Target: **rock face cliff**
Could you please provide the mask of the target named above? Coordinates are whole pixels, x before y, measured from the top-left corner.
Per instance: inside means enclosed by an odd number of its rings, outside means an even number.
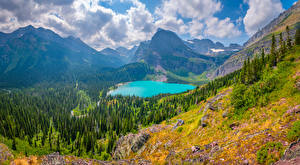
[[[207,76],[212,79],[217,77],[221,77],[232,72],[241,68],[245,59],[250,58],[250,59],[256,54],[261,52],[261,48],[265,48],[267,53],[269,52],[269,48],[271,44],[271,34],[273,33],[277,34],[276,36],[277,42],[279,39],[279,34],[274,32],[283,32],[283,38],[286,39],[287,35],[285,32],[286,26],[290,26],[290,37],[293,38],[295,34],[296,29],[300,27],[300,3],[299,1],[289,9],[280,14],[278,18],[277,18],[272,21],[262,29],[253,35],[244,45],[244,49],[234,54],[219,67],[212,74]]]

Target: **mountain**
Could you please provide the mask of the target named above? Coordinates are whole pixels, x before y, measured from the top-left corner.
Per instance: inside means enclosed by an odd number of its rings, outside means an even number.
[[[300,2],[298,1],[297,3],[287,10],[282,13],[276,18],[263,28],[257,32],[244,44],[244,48],[240,51],[233,55],[211,75],[209,75],[210,78],[214,78],[223,76],[236,70],[242,67],[244,60],[248,58],[252,58],[254,54],[256,54],[260,52],[262,48],[266,48],[266,51],[269,52],[269,48],[271,44],[271,38],[274,33],[278,42],[279,38],[279,33],[282,32],[284,40],[286,40],[287,36],[286,30],[286,26],[289,26],[290,30],[290,36],[293,37],[297,28],[300,27]]]
[[[223,44],[219,42],[215,43],[209,39],[204,39],[200,40],[198,39],[195,39],[191,40],[185,41],[185,44],[189,47],[196,52],[201,54],[205,54],[208,55],[211,51],[211,49],[224,49],[224,45]]]
[[[106,48],[102,50],[101,49],[100,53],[108,57],[111,57],[121,62],[120,64],[123,65],[129,63],[126,61],[128,61],[126,56],[121,55],[119,52],[113,49],[109,48]]]
[[[122,62],[122,66],[124,64],[129,64],[132,60],[133,57],[138,47],[136,46],[135,46],[130,49],[128,49],[124,47],[119,47],[115,49],[107,48],[104,49],[100,51],[101,54],[112,57]]]
[[[166,30],[160,29],[159,28],[150,41],[142,42],[137,50],[133,59],[133,61],[143,61],[150,65],[159,70],[167,71],[177,74],[175,75],[186,76],[190,72],[196,74],[200,74],[215,67],[219,61],[215,58],[200,54],[195,52],[185,44],[183,40],[182,40],[173,32]]]
[[[63,38],[50,30],[42,28],[35,28],[32,26],[28,26],[19,29],[11,33],[0,33],[0,86],[10,86],[30,84],[34,84],[35,82],[52,80],[54,81],[59,80],[63,81],[73,79],[85,72],[90,73],[99,72],[104,67],[118,67],[123,64],[121,61],[113,57],[103,55],[83,42],[78,38],[71,37]]]
[[[116,51],[120,53],[121,55],[126,57],[126,62],[129,63],[132,59],[135,54],[135,53],[138,48],[138,46],[134,46],[130,49],[124,48],[125,47],[120,47],[116,48]]]
[[[222,43],[218,42],[215,43],[209,39],[204,39],[200,40],[198,39],[195,39],[191,40],[185,41],[185,44],[195,52],[206,55],[211,56],[219,57],[222,56],[226,58],[230,57],[231,55],[242,49],[242,46],[241,46],[237,44],[231,44],[227,47],[225,47]]]

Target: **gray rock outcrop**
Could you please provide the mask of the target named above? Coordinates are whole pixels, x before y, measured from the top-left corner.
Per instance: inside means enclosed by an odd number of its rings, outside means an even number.
[[[173,126],[173,130],[180,126],[184,124],[184,121],[182,119],[178,119],[178,120],[174,127]]]
[[[131,133],[127,135],[120,138],[117,143],[116,146],[115,153],[114,151],[113,158],[114,160],[118,160],[123,159],[129,156],[131,152],[135,153],[141,150],[144,145],[148,140],[150,137],[151,136],[147,133],[146,133],[142,132],[144,133],[134,134]]]
[[[46,156],[45,157],[42,161],[42,165],[65,165],[66,163],[63,156],[59,155],[59,153],[57,152],[55,153],[53,153]]]

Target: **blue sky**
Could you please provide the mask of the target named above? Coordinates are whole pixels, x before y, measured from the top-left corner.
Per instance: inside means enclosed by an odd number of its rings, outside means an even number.
[[[249,5],[242,0],[219,0],[222,4],[222,9],[213,16],[215,16],[220,19],[224,19],[228,17],[232,20],[238,20],[239,18],[243,18],[247,13],[248,8],[249,10]],[[235,23],[239,28],[240,32],[241,30],[241,35],[237,37],[228,39],[229,38],[223,38],[212,36],[208,36],[203,38],[209,38],[215,41],[220,41],[226,44],[232,43],[236,43],[243,44],[249,38],[250,34],[248,34],[245,30],[244,24],[242,22],[239,26]],[[118,0],[106,0],[108,1],[104,1],[100,2],[100,4],[112,9],[113,10],[123,14],[132,7],[132,3],[129,1],[124,1],[122,2]],[[146,9],[150,11],[153,15],[155,13],[155,9],[161,5],[162,4],[162,0],[141,0],[139,1],[143,3],[146,5]],[[285,10],[291,7],[297,0],[281,0],[282,8]],[[194,37],[188,34],[180,34],[180,38],[181,37],[186,40],[191,39]],[[191,20],[188,18],[183,18],[179,15],[176,17],[182,18],[182,20],[186,23]]]
[[[52,30],[65,37],[71,35],[78,37],[93,47],[99,50],[106,47],[110,47],[114,48],[120,46],[129,47],[140,44],[139,42],[151,39],[157,28],[162,28],[176,32],[182,38],[186,40],[196,38],[208,38],[214,41],[219,41],[227,45],[231,43],[237,43],[242,44],[259,29],[263,27],[282,12],[292,6],[298,0],[12,0],[8,1],[0,1],[0,31],[10,32],[20,27],[30,24],[37,27],[44,27]]]

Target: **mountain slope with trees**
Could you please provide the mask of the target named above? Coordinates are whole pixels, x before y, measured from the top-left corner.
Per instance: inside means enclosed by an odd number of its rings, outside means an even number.
[[[299,1],[289,9],[280,14],[278,18],[277,18],[272,21],[261,30],[254,34],[245,44],[243,49],[230,57],[229,59],[224,62],[224,64],[217,68],[212,75],[209,75],[210,78],[214,78],[216,77],[223,76],[236,70],[242,68],[243,62],[249,58],[251,59],[264,48],[266,52],[270,52],[271,42],[272,38],[272,34],[274,34],[278,42],[280,37],[279,35],[282,31],[283,39],[287,41],[287,35],[291,36],[292,41],[296,31],[296,30],[300,25],[300,3]],[[289,28],[288,32],[286,29],[287,25]]]
[[[105,67],[118,67],[124,64],[120,59],[104,55],[95,50],[87,45],[79,39],[73,37],[63,38],[51,31],[43,28],[35,28],[32,26],[26,26],[28,27],[21,28],[11,33],[6,34],[1,32],[0,43],[0,86],[5,87],[19,87],[31,85],[42,81],[63,82],[73,82],[85,72],[88,74],[94,74],[100,72]]]

